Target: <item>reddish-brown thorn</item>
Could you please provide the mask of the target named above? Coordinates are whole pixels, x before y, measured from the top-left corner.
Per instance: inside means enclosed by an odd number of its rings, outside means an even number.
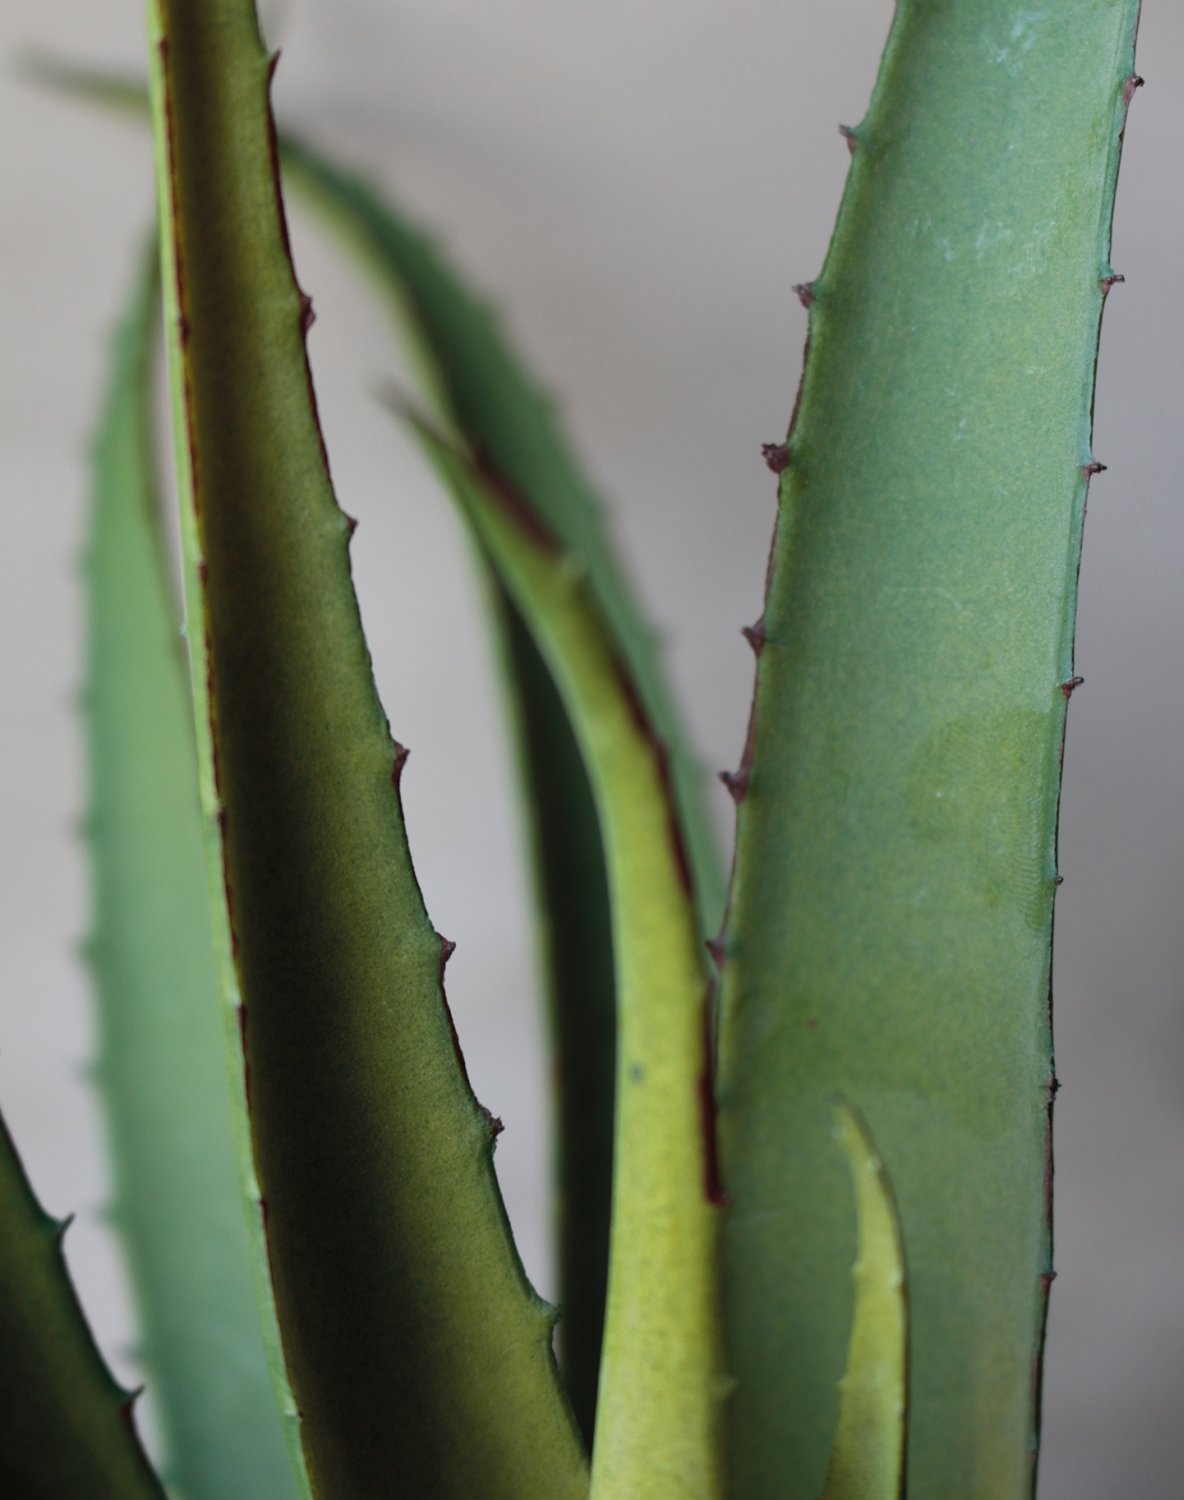
[[[1082,466],[1083,472],[1087,479],[1107,471],[1108,466],[1094,459],[1092,459]]]
[[[774,474],[781,475],[791,464],[791,451],[788,443],[763,443],[761,449],[766,465]]]
[[[306,336],[316,320],[316,314],[311,297],[302,290],[299,291],[300,321],[302,335]]]
[[[802,306],[808,310],[815,301],[815,291],[813,283],[808,282],[794,285],[792,289],[797,296]]]
[[[1125,276],[1121,273],[1111,272],[1100,278],[1099,283],[1103,296],[1108,295],[1109,291],[1116,285],[1125,283]]]
[[[722,936],[706,940],[705,946],[717,970],[722,973],[727,958],[725,945]]]
[[[1136,91],[1144,86],[1145,80],[1139,75],[1132,73],[1125,81],[1123,91],[1123,100],[1125,105],[1129,106]]]
[[[127,1394],[120,1404],[119,1411],[122,1422],[135,1435],[135,1423],[134,1408],[144,1390],[144,1386],[139,1386]]]
[[[1084,679],[1081,675],[1076,675],[1065,681],[1060,684],[1061,690],[1067,700],[1070,699],[1075,690],[1084,683]]]
[[[347,538],[351,540],[358,527],[358,519],[348,513],[343,511],[347,524]]]
[[[408,748],[396,742],[395,747],[395,755],[392,768],[391,781],[396,790],[399,790],[402,775],[410,752]]]
[[[440,934],[437,934],[440,944],[440,965],[442,974],[449,961],[456,949],[456,943]]]
[[[752,649],[758,658],[767,640],[764,629],[763,619],[754,625],[742,627],[741,633]]]
[[[749,774],[746,768],[735,772],[723,771],[719,772],[719,779],[728,791],[734,803],[738,805],[742,802],[748,790]]]
[[[75,1215],[71,1213],[56,1222],[51,1230],[51,1239],[54,1245],[60,1248],[67,1232],[75,1220]]]
[[[850,155],[854,155],[856,148],[859,143],[857,134],[855,129],[846,125],[840,124],[838,128],[840,134],[846,141]]]
[[[1058,874],[1054,876],[1052,881],[1054,888],[1058,888],[1064,884],[1065,877],[1061,874]]]

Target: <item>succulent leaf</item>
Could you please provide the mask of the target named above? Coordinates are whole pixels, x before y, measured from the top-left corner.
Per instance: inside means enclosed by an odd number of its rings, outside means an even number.
[[[450,444],[420,417],[412,424],[527,623],[565,699],[597,797],[607,861],[619,980],[616,1142],[609,1290],[592,1474],[593,1500],[664,1500],[672,1494],[715,1500],[723,1495],[722,1423],[727,1388],[717,1305],[717,1184],[715,1179],[708,992],[690,866],[669,781],[667,747],[651,721],[578,559],[568,555],[506,481]]]
[[[86,570],[88,614],[87,718],[91,809],[88,825],[95,915],[88,951],[96,988],[99,1046],[97,1081],[112,1150],[116,1196],[113,1213],[126,1249],[140,1315],[140,1345],[164,1435],[166,1477],[190,1500],[281,1500],[295,1492],[256,1314],[246,1213],[232,1122],[220,988],[211,943],[191,707],[175,598],[162,539],[151,442],[150,385],[152,347],[160,325],[156,242],[114,345],[108,396],[94,449],[93,507]]]
[[[673,709],[653,641],[605,532],[600,506],[562,437],[551,404],[536,387],[487,308],[478,301],[429,238],[365,181],[344,171],[306,144],[289,138],[281,145],[285,178],[357,255],[390,306],[416,360],[422,391],[441,430],[495,473],[579,567],[656,732],[669,747],[671,781],[694,875],[694,891],[703,934],[715,931],[723,904],[717,845],[706,814],[702,778]],[[568,1388],[586,1436],[592,1435],[603,1329],[610,1218],[615,1013],[605,867],[588,780],[565,711],[514,602],[493,585],[487,592],[491,622],[506,664],[506,701],[517,727],[522,763],[522,800],[531,827],[557,1066],[560,1302],[560,1347]]]
[[[135,1395],[117,1386],[96,1347],[66,1271],[61,1243],[66,1224],[48,1217],[36,1201],[5,1125],[0,1123],[0,1493],[24,1500],[77,1500],[81,1496],[102,1496],[106,1500],[164,1500],[165,1493],[140,1447],[131,1416]]]
[[[696,900],[705,930],[713,930],[724,898],[717,842],[705,811],[701,772],[679,724],[656,651],[654,638],[609,542],[600,505],[562,437],[551,402],[534,384],[487,309],[478,301],[429,238],[363,180],[337,167],[291,136],[282,145],[285,179],[357,250],[384,294],[393,301],[418,360],[433,419],[510,487],[587,575],[587,586],[659,734],[670,747],[671,778],[695,878]]]
[[[730,1408],[734,1489],[748,1500],[810,1500],[822,1490],[850,1319],[856,1227],[842,1161],[828,1145],[831,1093],[857,1099],[891,1172],[909,1257],[912,1404],[908,1464],[912,1500],[1017,1500],[1033,1486],[1040,1345],[1050,1269],[1049,1105],[1053,1083],[1048,1001],[1057,808],[1082,517],[1091,473],[1091,402],[1120,140],[1131,90],[1136,0],[1022,8],[1006,0],[901,0],[866,120],[851,134],[851,172],[827,262],[808,295],[809,350],[796,420],[769,460],[780,475],[780,499],[738,830],[720,1035],[720,1140],[730,1200],[724,1237],[726,1315],[737,1391]]]
[[[853,1272],[854,1302],[845,1373],[840,1383],[839,1411],[822,1500],[904,1500],[908,1396],[908,1314],[904,1248],[890,1184],[866,1126],[851,1106],[840,1102],[835,1109],[837,1139],[845,1155],[855,1193],[858,1250]]]
[[[491,632],[501,660],[507,707],[518,751],[524,810],[532,853],[556,1078],[560,1301],[559,1348],[569,1395],[586,1439],[592,1436],[606,1294],[611,1184],[615,1010],[606,875],[591,789],[563,703],[513,603],[496,582],[486,578],[485,595]],[[545,396],[535,388],[487,309],[476,300],[433,242],[368,182],[340,168],[310,145],[280,135],[286,183],[315,210],[354,255],[391,309],[420,374],[421,393],[443,431],[475,451],[495,451],[522,493],[574,555],[581,556],[602,597],[613,601],[622,654],[640,667],[638,683],[672,747],[675,786],[696,875],[696,893],[704,933],[715,931],[722,906],[722,878],[699,775],[669,703],[652,642],[605,536],[598,506],[571,456]],[[143,114],[147,96],[134,80],[44,58],[35,71],[48,84],[117,111]]]
[[[225,980],[239,1007],[253,1153],[285,1359],[314,1493],[349,1500],[397,1490],[440,1497],[582,1496],[587,1470],[549,1349],[553,1313],[530,1292],[508,1230],[492,1167],[493,1123],[472,1097],[444,999],[441,976],[450,948],[430,926],[408,853],[397,790],[405,754],[393,744],[375,690],[348,567],[349,524],[332,494],[304,349],[307,307],[290,265],[268,96],[270,70],[250,0],[162,0],[153,6],[154,114],[165,230],[163,247],[202,794]]]

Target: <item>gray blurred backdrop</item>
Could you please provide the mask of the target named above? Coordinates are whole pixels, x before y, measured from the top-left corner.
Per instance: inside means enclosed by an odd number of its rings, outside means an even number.
[[[464,269],[500,303],[516,339],[556,392],[579,450],[607,498],[630,568],[668,643],[669,664],[709,766],[729,766],[738,755],[751,691],[751,659],[737,629],[758,614],[775,492],[758,447],[783,434],[800,365],[805,318],[790,288],[820,268],[848,159],[836,125],[861,118],[891,11],[890,0],[278,0],[265,4],[272,39],[285,47],[275,96],[281,117],[371,171],[436,227]],[[1178,163],[1184,100],[1184,14],[1168,0],[1147,0],[1139,61],[1149,86],[1134,102],[1120,191],[1114,262],[1127,277],[1106,311],[1095,449],[1111,470],[1091,487],[1077,656],[1087,684],[1070,711],[1057,926],[1057,1263],[1046,1386],[1044,1500],[1176,1497],[1184,1491],[1184,780],[1181,397],[1184,392],[1184,222]],[[48,1208],[79,1213],[67,1249],[99,1336],[126,1378],[131,1324],[121,1266],[101,1219],[105,1176],[94,1103],[78,1074],[91,1046],[86,989],[73,949],[86,924],[86,881],[74,830],[81,806],[81,757],[75,705],[81,648],[76,560],[83,528],[86,444],[99,395],[104,348],[151,202],[149,152],[140,132],[40,94],[15,75],[20,51],[37,47],[139,70],[142,0],[6,0],[0,12],[0,339],[0,648],[3,755],[0,779],[0,1098]],[[398,370],[382,319],[300,217],[293,229],[299,270],[318,307],[311,351],[341,503],[361,520],[353,558],[385,704],[412,756],[403,787],[413,849],[435,924],[460,943],[448,979],[477,1094],[507,1122],[496,1160],[529,1270],[544,1293],[553,1291],[546,1208],[546,1112],[524,880],[505,747],[462,541],[448,507],[373,395]],[[717,797],[721,839],[731,832],[723,791]]]

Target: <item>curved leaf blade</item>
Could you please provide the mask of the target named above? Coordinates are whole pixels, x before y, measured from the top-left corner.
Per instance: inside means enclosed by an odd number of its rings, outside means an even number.
[[[518,753],[555,1064],[560,1301],[559,1348],[566,1385],[586,1440],[592,1441],[606,1292],[611,1185],[615,1008],[605,869],[590,787],[562,701],[512,602],[493,584],[485,590],[491,632],[503,665],[506,704]],[[601,593],[619,599],[629,592],[608,548],[595,502],[559,432],[544,395],[537,391],[493,320],[428,237],[369,183],[343,170],[307,144],[280,137],[287,183],[310,203],[378,286],[415,358],[424,395],[444,431],[479,450],[492,447],[555,532],[602,582]],[[675,744],[676,779],[692,854],[704,933],[715,931],[722,905],[722,878],[697,772],[661,688],[649,707]],[[36,69],[43,81],[109,108],[141,114],[147,101],[134,81],[44,59]],[[623,626],[622,655],[645,660],[644,680],[654,680],[659,671],[654,648],[634,606],[616,613]]]
[[[858,1099],[892,1172],[910,1262],[912,1379],[908,1482],[913,1500],[1019,1500],[1034,1484],[1040,1346],[1051,1266],[1049,1110],[1054,1085],[1048,1005],[1060,746],[1073,678],[1073,630],[1081,525],[1090,474],[1091,401],[1121,134],[1131,89],[1136,0],[1022,8],[997,0],[950,5],[901,0],[867,119],[852,132],[853,162],[828,261],[811,294],[809,351],[796,421],[772,462],[783,471],[728,926],[721,1035],[721,1146],[731,1202],[725,1234],[725,1298],[738,1390],[730,1411],[734,1485],[749,1500],[813,1500],[823,1483],[850,1318],[855,1225],[842,1165],[826,1147],[832,1093]]]
[[[509,1234],[491,1163],[493,1124],[472,1098],[445,1004],[441,978],[448,947],[430,926],[409,857],[397,793],[402,762],[377,699],[348,568],[348,522],[336,504],[321,445],[304,346],[307,308],[290,266],[268,98],[269,69],[250,0],[161,0],[153,12],[155,123],[165,220],[164,257],[203,799],[226,982],[239,1003],[254,1158],[288,1378],[301,1412],[303,1445],[315,1493],[350,1500],[396,1488],[441,1497],[583,1496],[587,1473],[550,1353],[551,1312],[529,1290]]]
[[[420,418],[411,424],[528,624],[566,701],[597,799],[608,867],[619,984],[616,1140],[608,1297],[592,1476],[592,1500],[664,1500],[675,1492],[692,1500],[723,1500],[722,1405],[727,1393],[717,1295],[717,1202],[710,1086],[709,988],[694,903],[692,878],[670,785],[665,745],[650,721],[578,560],[568,557],[504,480],[472,462]]]

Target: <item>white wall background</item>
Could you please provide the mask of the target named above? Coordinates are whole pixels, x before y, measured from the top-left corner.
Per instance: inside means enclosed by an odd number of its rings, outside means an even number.
[[[281,116],[399,190],[506,309],[516,339],[558,392],[580,451],[611,501],[624,551],[668,640],[670,665],[709,764],[730,765],[739,750],[750,690],[750,657],[736,630],[758,613],[774,496],[758,444],[782,434],[799,369],[804,319],[790,288],[820,266],[847,163],[835,125],[861,117],[890,15],[890,0],[501,0],[279,0],[265,9],[286,52],[276,91]],[[1095,449],[1112,467],[1091,489],[1078,653],[1088,685],[1072,702],[1062,828],[1063,886],[1057,912],[1058,1250],[1046,1392],[1044,1500],[1176,1497],[1184,1464],[1184,717],[1181,476],[1184,472],[1184,213],[1178,189],[1184,90],[1184,15],[1166,0],[1147,0],[1139,61],[1150,85],[1134,104],[1120,199],[1114,262],[1129,278],[1107,309]],[[67,1247],[98,1333],[120,1364],[130,1325],[118,1259],[98,1216],[104,1189],[94,1104],[77,1073],[90,1048],[86,992],[71,946],[85,928],[85,877],[74,832],[82,791],[75,704],[80,658],[77,558],[85,492],[84,447],[97,405],[104,349],[150,200],[148,150],[138,131],[44,96],[15,76],[20,52],[35,47],[139,69],[141,0],[7,0],[0,13],[0,865],[0,1099],[51,1211],[82,1210]],[[371,396],[395,366],[382,324],[319,241],[297,220],[296,258],[320,314],[311,347],[340,497],[362,523],[353,556],[386,704],[413,757],[403,786],[413,846],[436,925],[459,941],[449,986],[479,1096],[507,1121],[497,1159],[530,1271],[548,1291],[545,1125],[525,902],[502,738],[460,539],[445,504]]]

